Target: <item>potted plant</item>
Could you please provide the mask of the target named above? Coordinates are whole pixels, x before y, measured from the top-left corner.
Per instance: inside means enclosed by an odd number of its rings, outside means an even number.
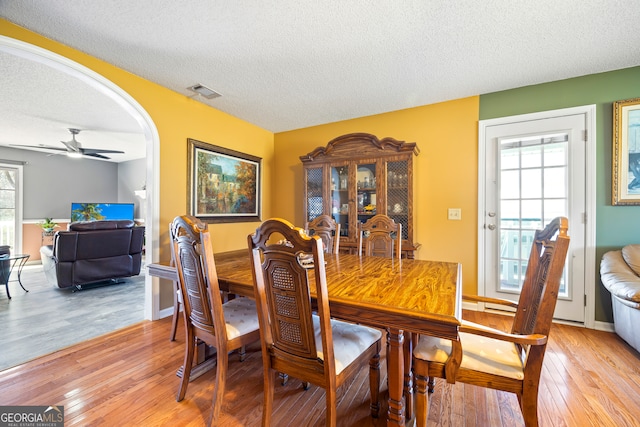
[[[54,228],[58,227],[58,224],[54,222],[52,218],[45,218],[44,222],[43,222],[39,224],[45,233],[49,233],[53,232]]]

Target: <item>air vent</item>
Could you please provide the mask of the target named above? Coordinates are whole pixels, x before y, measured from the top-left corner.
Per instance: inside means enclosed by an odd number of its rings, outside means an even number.
[[[188,89],[208,99],[213,99],[222,96],[221,94],[201,84],[196,84],[192,86],[187,88]]]

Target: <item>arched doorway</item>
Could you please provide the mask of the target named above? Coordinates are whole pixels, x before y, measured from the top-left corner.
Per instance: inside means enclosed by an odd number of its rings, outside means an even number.
[[[12,55],[27,59],[50,67],[77,79],[79,83],[88,85],[97,90],[115,102],[138,122],[143,131],[146,147],[146,190],[147,196],[145,200],[146,226],[146,262],[154,262],[158,260],[159,246],[159,230],[158,226],[159,210],[159,137],[157,129],[150,116],[133,97],[109,80],[92,70],[78,63],[60,55],[34,45],[4,36],[0,36],[0,51]],[[145,319],[154,320],[159,317],[159,295],[157,279],[153,280],[150,276],[145,275],[145,291],[144,314]]]

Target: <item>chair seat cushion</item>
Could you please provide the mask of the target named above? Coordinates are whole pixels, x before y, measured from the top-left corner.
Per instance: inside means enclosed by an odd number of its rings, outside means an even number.
[[[238,297],[223,304],[223,309],[227,332],[227,338],[230,340],[259,329],[259,325],[255,301],[249,298],[242,297]]]
[[[516,347],[513,343],[467,333],[460,333],[460,337],[463,354],[460,367],[462,368],[520,380],[524,378],[524,369]],[[451,352],[451,341],[428,336],[420,336],[418,344],[414,350],[414,357],[421,360],[445,363]]]
[[[382,334],[379,330],[359,325],[332,319],[331,323],[333,338],[336,375],[350,365],[364,351],[381,338]],[[320,323],[318,315],[313,315],[313,319],[315,334],[315,341],[318,358],[324,360],[322,349],[322,344],[320,330]]]

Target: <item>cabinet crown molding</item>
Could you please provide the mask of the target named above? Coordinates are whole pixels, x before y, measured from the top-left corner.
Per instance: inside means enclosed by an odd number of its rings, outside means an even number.
[[[373,134],[365,133],[351,133],[336,137],[332,140],[324,147],[318,147],[306,155],[300,156],[300,160],[304,163],[313,161],[325,157],[334,159],[339,158],[351,158],[353,155],[353,148],[357,146],[359,155],[365,155],[378,156],[382,154],[381,151],[388,153],[393,152],[399,153],[404,152],[411,152],[416,155],[420,154],[416,142],[407,142],[397,140],[391,137],[387,137],[380,139]]]

